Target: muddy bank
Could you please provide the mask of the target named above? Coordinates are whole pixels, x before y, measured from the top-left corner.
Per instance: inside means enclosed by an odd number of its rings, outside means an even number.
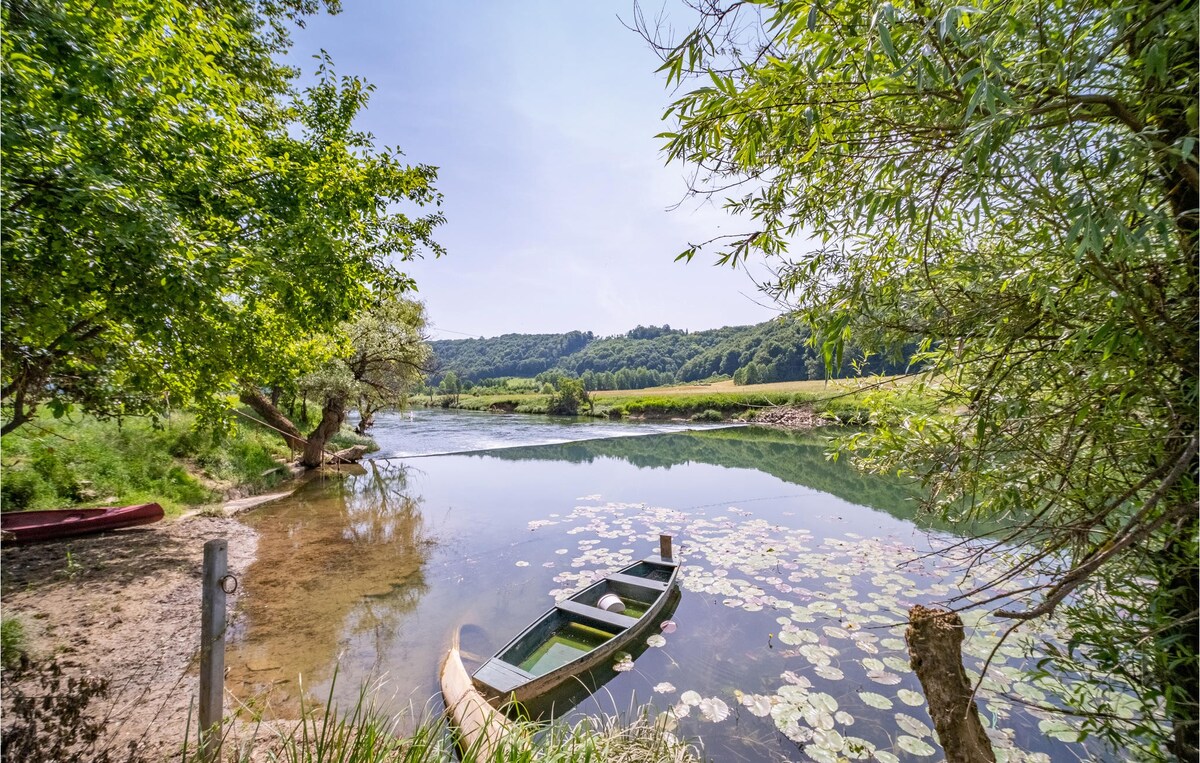
[[[790,407],[781,406],[769,408],[758,409],[750,422],[756,425],[771,426],[788,429],[806,430],[840,423],[823,416],[815,411],[810,407]]]
[[[109,696],[94,700],[89,710],[108,718],[106,744],[123,751],[131,741],[146,760],[162,760],[176,755],[183,740],[190,705],[199,692],[195,661],[198,652],[203,544],[212,538],[227,538],[230,572],[241,577],[255,556],[258,535],[233,517],[193,516],[145,527],[69,540],[0,548],[0,577],[4,617],[17,616],[24,626],[31,655],[38,663],[55,659],[67,675],[110,679]],[[9,710],[13,692],[38,693],[33,677],[5,670],[3,688],[5,710]],[[4,712],[5,731],[15,722],[12,712]],[[229,596],[230,613],[234,613],[240,593]]]

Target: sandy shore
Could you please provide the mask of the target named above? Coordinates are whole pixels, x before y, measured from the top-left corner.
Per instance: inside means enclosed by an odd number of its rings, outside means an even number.
[[[234,518],[195,515],[146,527],[62,541],[4,547],[0,552],[1,601],[4,617],[17,616],[24,625],[32,656],[40,662],[54,657],[67,675],[87,675],[112,681],[108,698],[95,700],[90,711],[104,714],[110,738],[103,743],[124,749],[132,740],[147,760],[177,759],[191,705],[198,693],[197,654],[199,646],[203,544],[210,539],[227,538],[230,572],[240,578],[255,557],[257,534]],[[5,671],[3,689],[5,711],[9,710],[13,691],[37,694],[34,680]],[[229,504],[229,515],[262,501],[261,497]],[[12,712],[4,712],[5,731],[15,722]],[[232,617],[239,594],[229,596],[229,610]]]

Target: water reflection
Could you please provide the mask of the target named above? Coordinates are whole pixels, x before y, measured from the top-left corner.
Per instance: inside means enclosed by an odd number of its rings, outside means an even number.
[[[387,670],[386,658],[399,635],[404,616],[415,608],[428,587],[422,570],[434,545],[426,530],[419,497],[409,490],[406,469],[396,465],[368,463],[364,473],[332,482],[312,482],[289,499],[256,512],[251,522],[260,533],[257,558],[243,582],[245,592],[228,654],[228,685],[242,698],[275,706],[291,706],[298,698],[297,676],[310,687],[329,679],[338,658],[350,642],[371,647],[355,650],[372,658],[360,671],[375,677]]]
[[[665,469],[695,463],[715,465],[735,469],[751,469],[772,475],[785,482],[830,494],[849,502],[886,512],[897,518],[917,522],[930,529],[963,532],[963,528],[920,514],[919,487],[912,481],[867,474],[848,468],[846,464],[830,458],[831,436],[818,431],[795,432],[761,427],[734,428],[648,436],[633,439],[612,439],[497,450],[478,455],[510,460],[561,461],[589,465],[601,459],[619,459],[644,469]]]

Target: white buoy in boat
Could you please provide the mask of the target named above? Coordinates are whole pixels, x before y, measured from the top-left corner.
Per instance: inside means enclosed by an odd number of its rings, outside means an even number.
[[[597,606],[606,611],[617,613],[623,612],[625,608],[623,601],[616,594],[608,593],[602,596],[598,601]]]

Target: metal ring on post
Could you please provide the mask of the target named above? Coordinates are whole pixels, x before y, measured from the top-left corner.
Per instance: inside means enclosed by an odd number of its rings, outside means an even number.
[[[218,584],[222,591],[227,594],[232,594],[238,590],[238,580],[234,575],[229,574],[219,579]]]

